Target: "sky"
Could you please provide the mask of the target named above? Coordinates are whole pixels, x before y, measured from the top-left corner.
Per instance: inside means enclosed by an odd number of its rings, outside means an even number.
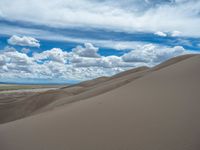
[[[200,0],[125,0],[121,1],[111,0],[31,0],[12,0],[12,2],[7,0],[0,0],[0,82],[33,83],[74,83],[95,78],[102,76],[110,76],[123,71],[141,66],[147,66],[152,67],[170,58],[181,55],[200,52],[200,32],[199,28],[200,20]]]

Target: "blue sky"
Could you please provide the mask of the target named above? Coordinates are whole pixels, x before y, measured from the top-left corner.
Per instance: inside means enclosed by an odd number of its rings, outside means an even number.
[[[125,70],[141,66],[154,66],[172,57],[190,53],[199,53],[200,49],[200,31],[198,28],[200,21],[200,2],[197,0],[185,1],[187,0],[129,0],[117,2],[113,0],[78,0],[75,2],[71,0],[31,0],[27,2],[26,0],[13,0],[11,3],[6,0],[0,0],[0,81],[10,82],[51,83],[56,83],[77,82],[94,78],[101,76],[109,76]]]

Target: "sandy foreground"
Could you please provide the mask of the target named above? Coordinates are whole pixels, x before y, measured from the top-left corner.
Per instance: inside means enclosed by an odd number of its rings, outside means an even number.
[[[0,149],[3,150],[200,150],[200,88],[200,55],[189,55],[175,58],[164,63],[154,68],[143,67],[125,72],[109,78],[105,77],[100,78],[69,87],[44,92],[37,94],[6,104],[0,104],[0,120],[2,124],[0,126]]]

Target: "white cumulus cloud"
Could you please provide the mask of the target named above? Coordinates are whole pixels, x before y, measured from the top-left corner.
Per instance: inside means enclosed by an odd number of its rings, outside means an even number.
[[[125,70],[141,66],[153,66],[162,62],[172,57],[180,55],[194,52],[187,50],[180,46],[170,47],[162,47],[157,45],[151,44],[146,44],[148,45],[139,46],[135,49],[128,52],[121,56],[104,56],[98,55],[98,57],[94,57],[96,55],[88,55],[90,56],[94,56],[89,58],[87,53],[87,55],[81,55],[76,51],[72,51],[68,52],[59,48],[55,48],[38,53],[34,53],[32,56],[28,56],[26,53],[20,52],[16,50],[0,50],[0,80],[19,79],[30,79],[53,80],[57,80],[59,79],[63,81],[72,80],[86,80],[103,76],[110,76]],[[84,44],[87,45],[83,48],[96,49],[95,52],[97,52],[97,48],[90,44]],[[12,49],[11,47],[7,47],[7,49]]]
[[[8,43],[11,45],[27,46],[30,47],[40,47],[40,44],[38,40],[32,37],[24,36],[21,37],[19,36],[14,35],[8,39]]]
[[[188,51],[181,46],[176,46],[171,48],[167,47],[162,47],[151,44],[147,44],[132,51],[123,55],[122,58],[125,62],[136,62],[134,63],[140,62],[144,63],[148,66],[153,66],[162,62],[173,57],[189,53],[191,53],[191,51]]]
[[[99,57],[101,56],[97,53],[99,49],[100,48],[95,47],[93,44],[89,43],[85,43],[84,46],[85,47],[79,46],[78,46],[72,50],[72,52],[82,57]]]
[[[64,52],[62,49],[58,48],[52,48],[54,49],[44,51],[41,53],[35,53],[33,54],[33,58],[38,61],[45,60],[45,59],[49,61],[49,60],[61,63],[65,63],[66,58],[67,56],[67,52]]]
[[[154,34],[162,37],[166,37],[168,35],[166,33],[159,31],[157,32],[154,33]]]

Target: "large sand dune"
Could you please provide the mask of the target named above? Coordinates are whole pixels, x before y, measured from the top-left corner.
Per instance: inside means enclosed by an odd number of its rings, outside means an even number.
[[[15,104],[5,105],[2,104],[0,109],[6,106],[10,108],[8,113],[4,108],[1,115],[2,123],[0,126],[0,149],[3,150],[199,150],[200,148],[200,90],[200,55],[190,55],[175,58],[151,69],[143,67],[125,72],[109,78],[101,78],[89,81],[73,86],[51,91],[44,92],[19,101],[17,101],[18,107],[24,107],[19,111]],[[16,119],[28,116],[27,118],[16,120]],[[4,122],[15,120],[15,121],[7,123]],[[24,113],[24,116],[20,115]]]
[[[141,67],[139,68],[133,69],[116,75],[112,77],[102,77],[92,80],[83,82],[79,84],[70,86],[56,90],[51,90],[44,92],[40,92],[40,93],[29,96],[20,97],[9,103],[0,103],[0,123],[3,123],[15,120],[29,116],[33,114],[41,113],[41,112],[53,109],[58,106],[65,104],[67,104],[81,100],[101,94],[109,91],[124,85],[135,79],[141,77],[147,73],[149,68],[145,67]]]

